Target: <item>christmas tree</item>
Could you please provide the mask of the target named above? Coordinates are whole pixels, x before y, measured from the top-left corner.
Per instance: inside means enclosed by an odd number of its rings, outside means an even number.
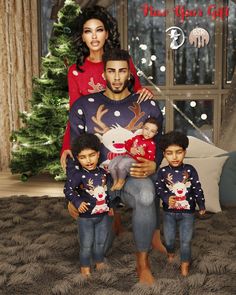
[[[63,179],[64,174],[60,165],[60,150],[62,145],[62,141],[68,116],[69,104],[67,78],[67,67],[76,61],[76,51],[73,42],[73,35],[75,32],[75,19],[81,11],[79,5],[71,0],[66,0],[64,7],[58,12],[58,21],[53,24],[53,33],[49,43],[49,52],[46,56],[42,58],[41,77],[33,79],[33,91],[31,100],[29,101],[30,107],[30,111],[19,114],[24,126],[12,134],[11,139],[13,143],[12,158],[10,166],[12,173],[21,173],[21,177],[24,182],[29,176],[41,173],[49,173],[54,176],[56,180]]]

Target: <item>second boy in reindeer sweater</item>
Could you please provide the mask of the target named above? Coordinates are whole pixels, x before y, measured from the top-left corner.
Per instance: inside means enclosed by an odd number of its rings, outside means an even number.
[[[191,259],[191,240],[193,235],[194,221],[194,214],[196,203],[198,204],[199,212],[201,215],[205,214],[205,201],[203,192],[196,169],[191,165],[182,163],[183,162],[189,142],[187,136],[179,132],[172,131],[163,136],[160,142],[160,147],[169,165],[161,168],[158,173],[158,178],[156,184],[157,192],[163,202],[163,210],[164,208],[163,221],[164,234],[169,263],[173,261],[174,256],[176,229],[179,226],[180,242],[181,268],[181,272],[183,276],[187,276]]]

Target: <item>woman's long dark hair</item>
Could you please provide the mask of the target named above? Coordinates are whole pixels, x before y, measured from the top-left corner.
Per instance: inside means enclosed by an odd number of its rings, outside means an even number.
[[[82,10],[82,13],[78,15],[77,19],[77,23],[76,25],[77,31],[74,38],[75,44],[78,50],[76,66],[78,71],[82,72],[84,71],[80,68],[83,64],[85,60],[89,55],[89,49],[86,44],[82,41],[83,27],[85,22],[91,19],[97,19],[101,21],[104,25],[105,29],[108,33],[108,37],[104,45],[104,52],[112,48],[120,48],[120,44],[118,28],[117,22],[107,10],[103,7],[95,5],[97,6],[88,7]]]

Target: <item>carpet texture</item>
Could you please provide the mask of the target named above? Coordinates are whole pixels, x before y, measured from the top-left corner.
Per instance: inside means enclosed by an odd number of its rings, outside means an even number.
[[[67,294],[71,295],[75,294],[118,295],[122,294],[143,295],[157,294],[166,295],[178,294],[203,295],[217,294],[228,295],[236,294],[236,208],[226,209],[221,213],[210,215],[210,218],[202,220],[196,219],[196,230],[192,246],[193,258],[190,274],[186,279],[179,275],[179,255],[173,264],[167,264],[165,256],[155,251],[151,251],[151,267],[157,280],[155,285],[149,288],[138,284],[135,269],[135,251],[131,229],[131,210],[122,210],[122,219],[127,231],[115,239],[113,246],[107,257],[110,266],[108,270],[101,272],[93,271],[92,280],[85,281],[79,273],[79,249],[76,225],[66,211],[64,198],[33,198],[23,196],[0,199],[0,229],[1,233],[0,246],[0,295],[16,295],[20,294],[29,295]]]

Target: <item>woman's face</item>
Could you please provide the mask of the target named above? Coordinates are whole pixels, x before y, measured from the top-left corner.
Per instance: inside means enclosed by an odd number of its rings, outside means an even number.
[[[98,51],[102,49],[103,49],[103,47],[107,38],[108,38],[108,33],[105,29],[104,25],[100,20],[96,19],[91,19],[87,21],[86,21],[83,27],[82,39],[86,44],[90,51]]]

